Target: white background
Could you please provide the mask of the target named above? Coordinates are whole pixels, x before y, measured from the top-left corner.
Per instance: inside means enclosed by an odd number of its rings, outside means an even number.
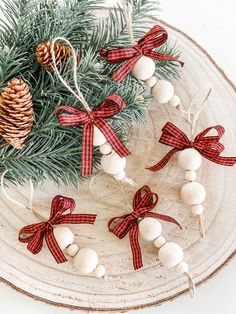
[[[214,58],[216,62],[226,73],[235,84],[236,80],[236,38],[235,34],[236,28],[236,0],[161,0],[162,11],[158,16],[162,19],[182,30],[194,39]],[[137,314],[141,313],[146,314],[152,314],[156,313],[161,314],[236,314],[236,261],[234,260],[212,280],[197,290],[196,296],[194,300],[190,299],[188,296],[182,297],[170,303],[165,304],[158,308],[154,308],[132,312],[132,314]],[[71,310],[56,308],[33,300],[16,292],[7,286],[0,284],[0,314],[28,314],[51,313],[49,314],[71,313]],[[116,0],[108,0],[107,2],[114,3]]]

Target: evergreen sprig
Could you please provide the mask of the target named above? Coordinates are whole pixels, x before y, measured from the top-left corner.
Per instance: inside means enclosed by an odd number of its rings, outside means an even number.
[[[7,175],[8,179],[22,184],[30,179],[36,184],[40,184],[48,177],[57,184],[71,184],[75,186],[82,180],[81,171],[82,127],[61,127],[53,113],[57,105],[66,104],[81,108],[78,102],[58,80],[53,73],[48,73],[36,62],[35,49],[39,43],[57,36],[63,36],[69,39],[81,58],[78,68],[78,77],[83,95],[91,107],[95,107],[111,94],[119,94],[127,104],[127,108],[108,121],[120,138],[126,138],[128,128],[132,125],[144,122],[147,112],[147,103],[150,96],[146,96],[144,84],[129,75],[121,85],[110,79],[113,68],[100,58],[97,52],[100,47],[105,45],[124,46],[129,42],[122,12],[118,11],[110,11],[108,17],[98,20],[93,13],[102,0],[69,0],[62,2],[58,0],[3,0],[1,8],[4,16],[0,23],[0,92],[11,77],[20,77],[30,85],[33,98],[35,117],[35,124],[28,138],[24,150],[18,150],[5,143],[3,139],[0,140],[0,172],[10,170]],[[135,36],[140,37],[144,34],[153,22],[149,17],[158,4],[150,0],[135,0],[134,17],[134,30]],[[171,62],[159,61],[157,75],[166,78],[177,77],[177,66]],[[69,60],[62,70],[62,76],[73,86],[73,82],[71,70],[73,60]],[[98,149],[94,147],[94,167],[98,169],[100,162],[100,154]],[[179,54],[174,47],[170,47],[167,43],[163,50],[171,55]]]

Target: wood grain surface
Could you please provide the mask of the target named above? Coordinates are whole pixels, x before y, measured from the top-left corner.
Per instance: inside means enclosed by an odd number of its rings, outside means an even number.
[[[63,194],[74,198],[77,203],[77,211],[85,213],[97,213],[98,217],[94,226],[73,226],[72,229],[76,235],[76,242],[81,247],[91,247],[98,251],[101,263],[107,268],[107,280],[96,278],[92,275],[84,276],[77,274],[70,263],[57,266],[46,247],[36,256],[31,255],[23,245],[17,241],[19,229],[25,225],[37,221],[29,211],[14,206],[0,194],[0,275],[3,281],[20,291],[38,300],[59,306],[90,311],[124,311],[163,303],[187,292],[187,283],[184,277],[160,266],[155,248],[152,244],[140,241],[142,250],[144,267],[136,273],[132,268],[131,252],[128,237],[120,241],[107,231],[107,222],[111,217],[131,211],[131,204],[135,189],[129,186],[122,186],[108,176],[100,175],[94,180],[92,196],[87,182],[81,186],[79,192],[75,188],[59,189],[49,182],[35,191],[34,208],[47,218],[52,197],[57,194]],[[235,192],[236,172],[234,168],[221,167],[205,160],[198,172],[198,180],[207,188],[207,197],[204,203],[206,236],[205,241],[199,237],[197,221],[189,216],[190,210],[188,206],[182,204],[179,195],[180,188],[184,182],[184,173],[177,165],[176,156],[161,172],[154,174],[145,170],[146,166],[161,158],[169,148],[158,143],[162,127],[169,119],[188,133],[188,127],[175,110],[167,105],[159,106],[155,103],[151,103],[148,121],[144,127],[134,128],[130,131],[127,147],[134,153],[127,160],[127,174],[141,186],[147,184],[159,194],[159,203],[156,210],[174,217],[184,226],[182,232],[174,225],[163,222],[163,234],[169,240],[179,243],[184,249],[184,256],[189,265],[197,286],[209,279],[235,255],[236,243],[236,216],[235,212],[236,196]],[[236,154],[235,140],[236,102],[235,89],[215,63],[197,44],[184,34],[170,26],[166,25],[172,41],[176,41],[182,52],[182,58],[185,62],[185,66],[181,71],[181,80],[174,82],[177,93],[186,104],[200,87],[212,86],[213,91],[206,108],[197,125],[197,132],[211,125],[223,124],[227,130],[222,142],[226,145],[225,155]],[[19,187],[10,186],[7,193],[26,204],[29,196],[29,186]]]

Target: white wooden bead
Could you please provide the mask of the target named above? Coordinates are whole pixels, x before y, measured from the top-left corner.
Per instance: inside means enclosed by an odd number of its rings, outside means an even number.
[[[95,270],[95,275],[97,278],[101,278],[105,276],[106,271],[104,266],[102,265],[98,265]]]
[[[150,78],[151,78],[155,71],[155,64],[153,60],[153,59],[150,58],[145,56],[141,56],[138,60],[134,65],[131,71],[132,74],[136,79],[145,81]]]
[[[139,230],[139,233],[142,238],[147,241],[152,241],[156,239],[161,234],[162,230],[162,226],[160,222],[156,219],[151,217],[146,217],[140,221],[138,226]]]
[[[174,267],[180,263],[182,261],[183,257],[183,251],[181,247],[177,244],[172,242],[168,242],[162,246],[159,250],[158,253],[158,257],[162,265],[166,267]]]
[[[181,189],[181,197],[184,203],[190,205],[194,205],[202,203],[205,199],[206,195],[206,193],[205,189],[203,185],[197,182],[188,182],[190,183],[186,183]]]
[[[147,80],[145,82],[148,87],[152,88],[157,82],[157,78],[154,76],[151,77]]]
[[[67,247],[67,251],[68,255],[71,255],[69,256],[73,257],[78,253],[79,249],[78,245],[74,244],[72,244]]]
[[[198,205],[193,205],[191,208],[191,212],[192,216],[198,216],[202,215],[204,208],[201,204],[196,204]]]
[[[126,175],[125,171],[123,169],[123,171],[115,175],[114,176],[115,179],[119,181],[121,181],[125,179]]]
[[[101,164],[102,168],[105,172],[109,174],[114,175],[121,173],[125,168],[126,164],[126,159],[125,157],[121,157],[114,151],[112,151],[112,153],[108,155],[103,155],[101,159]]]
[[[154,240],[154,246],[158,248],[160,248],[166,243],[166,239],[162,236],[159,236],[158,238]]]
[[[174,95],[169,102],[169,103],[172,107],[176,107],[180,105],[180,97],[176,95]]]
[[[96,125],[94,125],[93,143],[94,146],[100,146],[106,143],[107,141],[107,140],[102,132],[98,129]]]
[[[188,181],[195,181],[195,180],[197,176],[196,172],[192,170],[189,170],[185,172],[185,179]]]
[[[108,142],[104,144],[99,147],[101,153],[106,155],[111,153],[112,152],[112,148],[110,144]]]
[[[178,156],[178,163],[181,168],[185,170],[191,170],[195,171],[200,167],[202,162],[202,158],[199,152],[191,147],[180,152]]]
[[[58,244],[61,249],[62,250],[63,250],[73,243],[74,239],[74,235],[72,231],[67,227],[63,226],[58,226],[53,229],[53,233],[56,240]]]
[[[169,82],[165,80],[159,80],[156,84],[152,89],[152,94],[159,104],[163,104],[169,102],[174,95],[174,89],[173,85]]]
[[[184,274],[182,273],[188,273],[189,267],[187,263],[183,261],[175,267],[175,271],[178,273]]]
[[[83,248],[81,249],[80,249],[74,259],[74,265],[77,270],[81,273],[84,274],[90,273],[94,271],[98,264],[98,257],[97,252],[90,248]]]

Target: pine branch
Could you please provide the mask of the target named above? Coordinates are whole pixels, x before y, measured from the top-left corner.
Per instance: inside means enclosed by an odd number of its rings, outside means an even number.
[[[67,37],[76,49],[81,58],[78,68],[78,78],[83,95],[91,107],[95,107],[111,94],[119,94],[126,103],[127,107],[117,115],[107,120],[119,137],[125,139],[130,126],[144,122],[147,114],[147,104],[150,98],[145,94],[146,89],[143,83],[129,75],[121,85],[110,79],[115,66],[109,66],[101,59],[97,53],[98,48],[107,43],[117,45],[128,43],[128,38],[122,12],[110,12],[109,17],[97,23],[92,12],[102,0],[68,0],[62,3],[58,0],[47,1],[43,0],[4,0],[3,10],[5,14],[6,21],[1,23],[0,46],[0,91],[11,77],[17,76],[28,82],[32,90],[35,116],[35,124],[26,142],[24,150],[16,150],[0,139],[0,173],[8,169],[7,178],[13,182],[23,183],[31,180],[38,184],[42,183],[47,177],[59,185],[71,184],[77,186],[78,182],[83,180],[81,174],[82,126],[74,127],[61,127],[53,112],[57,106],[65,104],[83,109],[81,105],[60,82],[53,73],[49,73],[37,63],[35,56],[35,49],[38,44],[59,35]],[[154,8],[154,3],[150,0],[135,0],[135,10],[134,14],[135,36],[140,37],[146,30],[144,23],[146,27],[152,22],[149,16]],[[158,72],[162,77],[177,76],[177,68],[175,64],[168,62],[158,61]],[[72,62],[70,58],[62,69],[62,75],[73,88]],[[99,168],[101,155],[98,148],[93,148],[93,160],[95,169]],[[163,51],[172,55],[177,53],[175,48],[168,45],[162,47]],[[5,45],[9,48],[8,52],[4,49]]]

